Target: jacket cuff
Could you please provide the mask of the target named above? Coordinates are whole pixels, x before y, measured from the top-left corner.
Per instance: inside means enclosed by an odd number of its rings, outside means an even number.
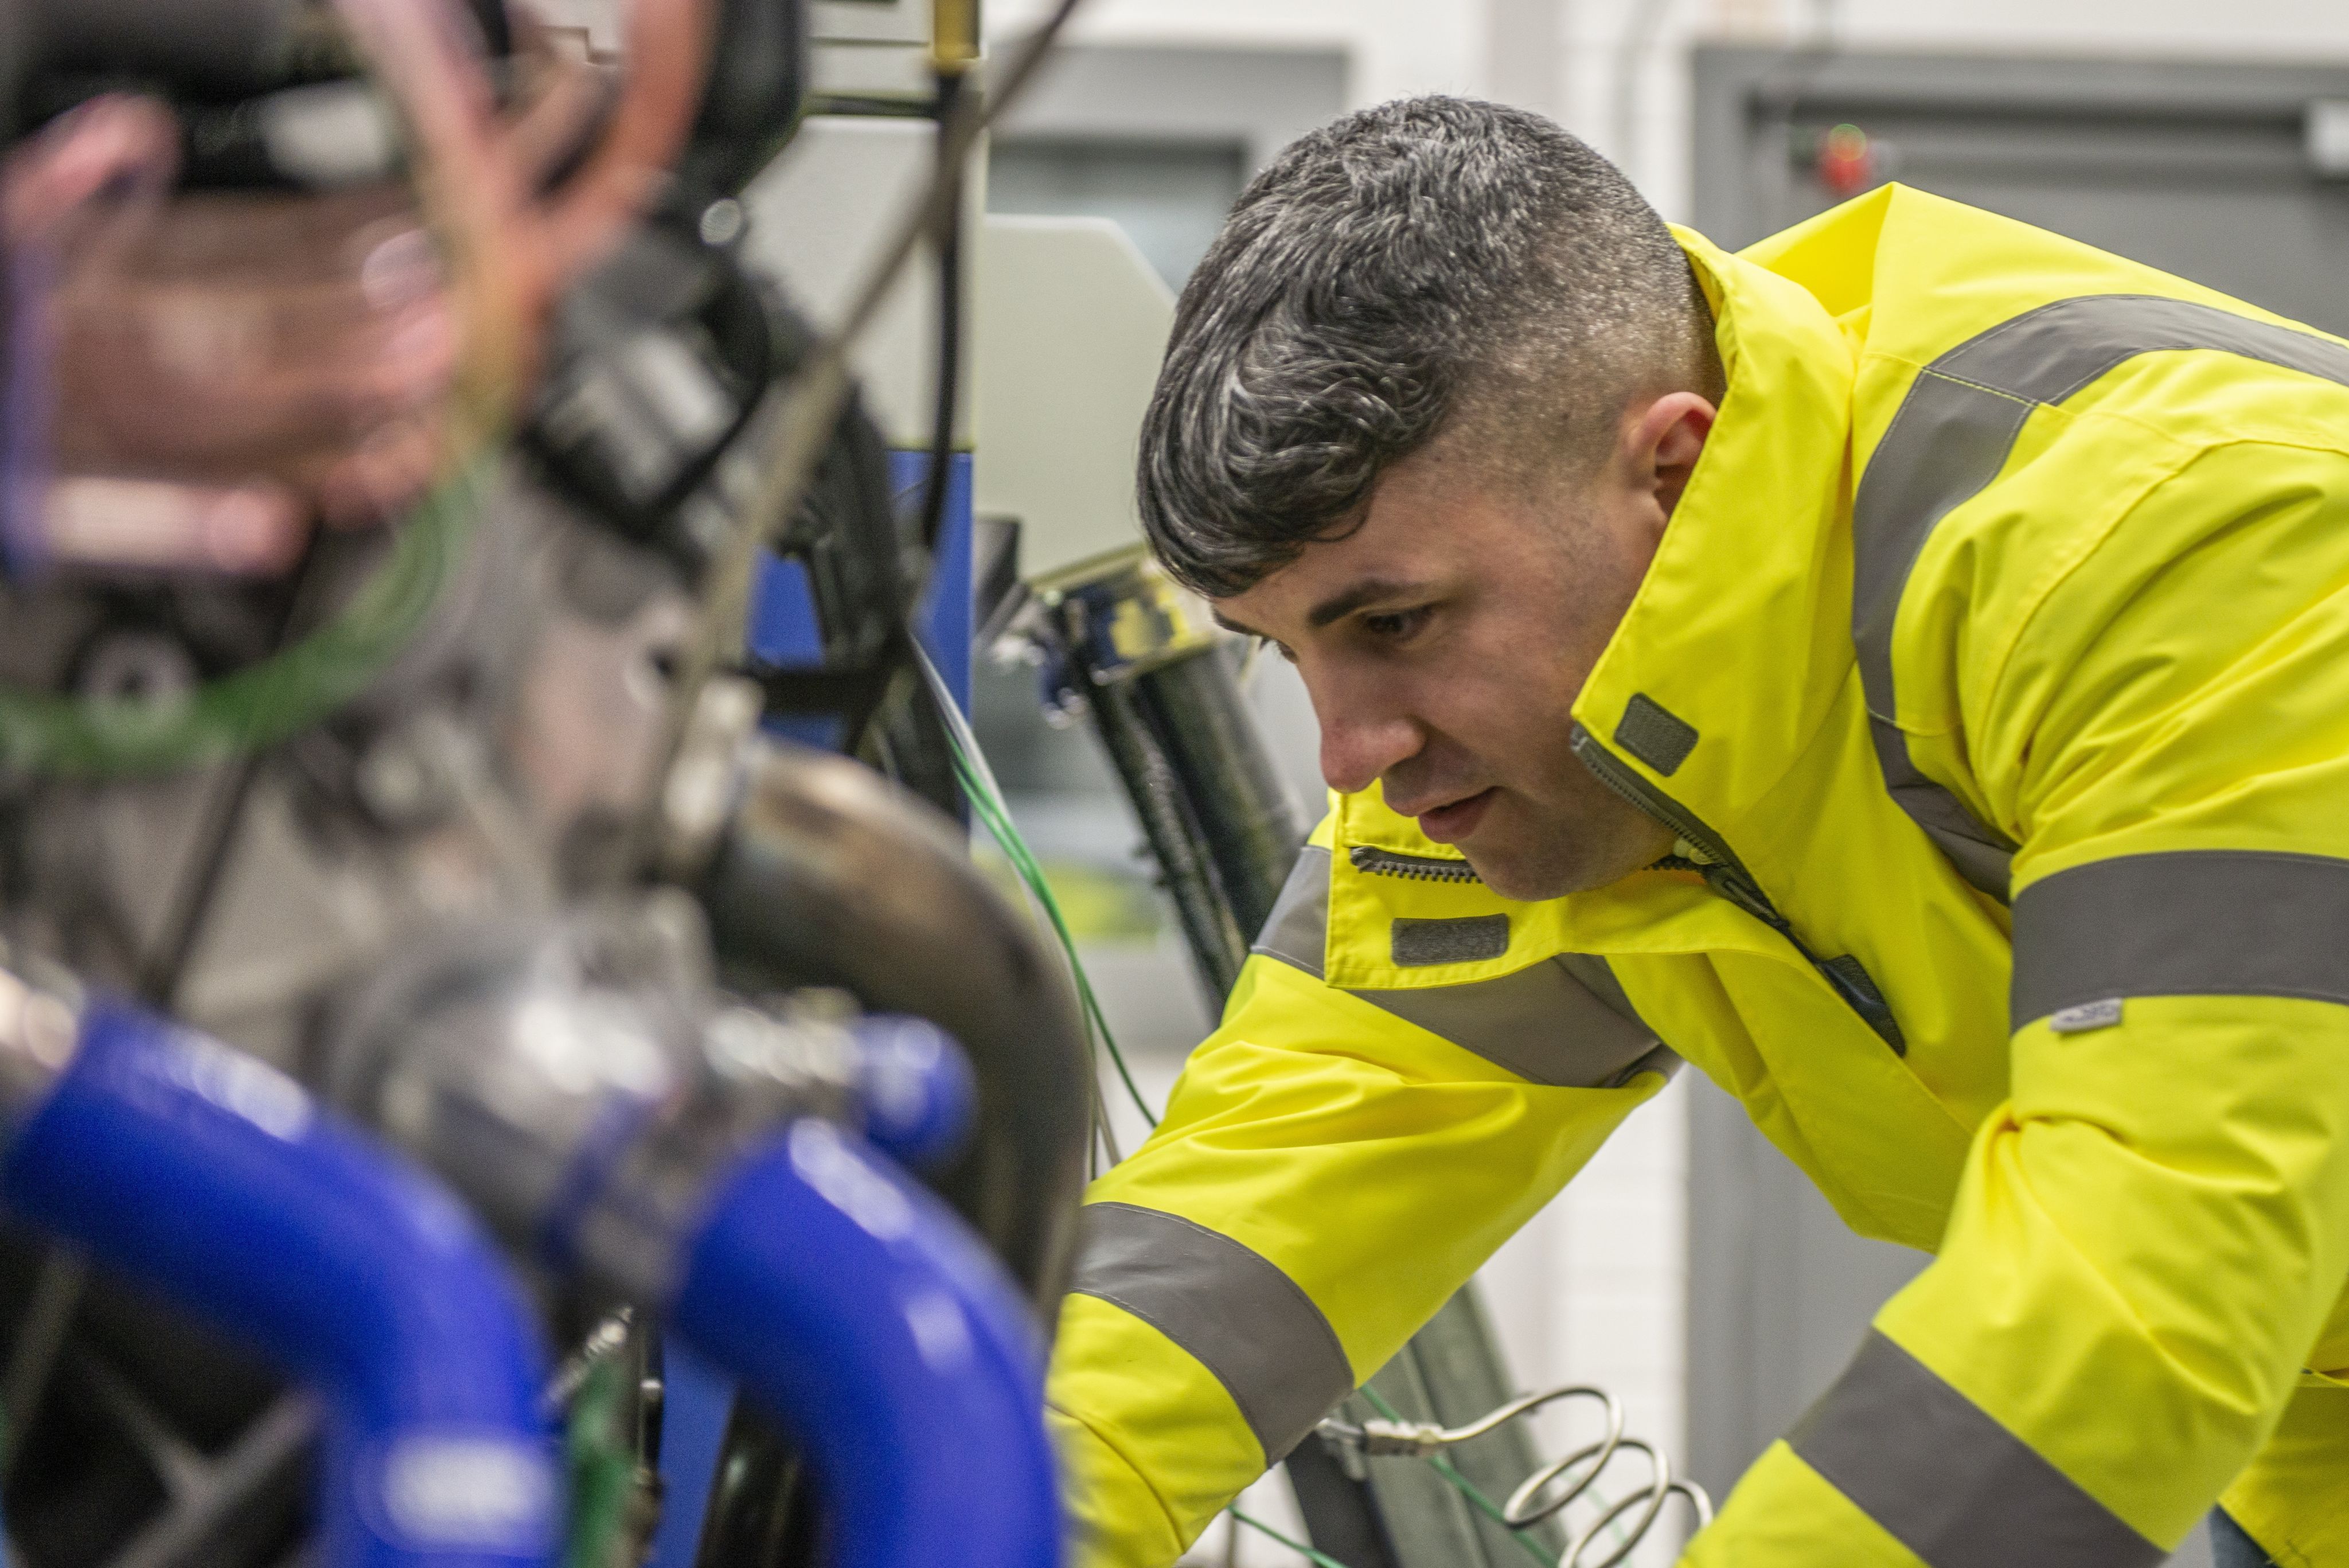
[[[1105,1437],[1077,1416],[1048,1403],[1047,1424],[1061,1463],[1071,1568],[1166,1568],[1180,1556],[1185,1545],[1165,1507],[1134,1465]]]

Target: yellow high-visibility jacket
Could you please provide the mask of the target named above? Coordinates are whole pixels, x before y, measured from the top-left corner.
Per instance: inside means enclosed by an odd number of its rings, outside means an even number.
[[[1051,1391],[1085,1563],[1160,1565],[1392,1353],[1662,1082],[1657,1040],[1730,1092],[1857,1231],[1938,1254],[1883,1310],[1839,1382],[1749,1473],[1687,1559],[1706,1567],[2144,1568],[2220,1501],[2284,1564],[2349,1566],[2349,346],[2171,275],[1918,191],[1889,186],[1733,256],[1682,235],[1715,312],[1729,389],[1716,426],[1637,597],[1574,707],[1578,754],[1680,836],[1673,859],[1599,891],[1532,905],[1504,900],[1370,793],[1337,801],[1155,1137],[1092,1189],[1086,1244],[1055,1357]]]

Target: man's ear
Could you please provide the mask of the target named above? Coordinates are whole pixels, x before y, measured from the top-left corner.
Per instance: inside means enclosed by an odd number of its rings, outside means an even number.
[[[1696,392],[1676,391],[1655,400],[1634,423],[1629,437],[1630,452],[1640,486],[1651,493],[1661,514],[1668,518],[1676,507],[1708,439],[1716,416],[1716,407]]]

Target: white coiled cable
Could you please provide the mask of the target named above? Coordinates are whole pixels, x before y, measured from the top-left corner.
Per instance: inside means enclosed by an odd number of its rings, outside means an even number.
[[[1605,1414],[1606,1429],[1602,1437],[1538,1468],[1514,1491],[1500,1511],[1511,1529],[1526,1530],[1552,1518],[1589,1492],[1618,1454],[1630,1449],[1647,1457],[1649,1472],[1646,1483],[1615,1499],[1574,1536],[1557,1568],[1617,1568],[1654,1527],[1670,1498],[1677,1493],[1689,1503],[1700,1530],[1712,1521],[1713,1504],[1702,1486],[1673,1475],[1668,1456],[1646,1440],[1625,1435],[1621,1405],[1603,1388],[1573,1384],[1518,1397],[1461,1427],[1373,1418],[1356,1426],[1332,1418],[1320,1423],[1319,1433],[1370,1456],[1431,1457],[1448,1448],[1485,1436],[1510,1421],[1553,1404],[1577,1399],[1597,1400]],[[1605,1556],[1584,1560],[1602,1533],[1619,1526],[1623,1532]],[[1636,1521],[1622,1523],[1637,1509]]]

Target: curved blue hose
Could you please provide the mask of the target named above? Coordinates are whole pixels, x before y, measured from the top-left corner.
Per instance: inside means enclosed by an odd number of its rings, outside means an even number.
[[[978,1109],[977,1078],[967,1056],[948,1034],[926,1020],[907,1015],[874,1015],[859,1021],[853,1028],[858,1049],[856,1074],[867,1138],[897,1162],[919,1170],[943,1165],[965,1145]]]
[[[559,1545],[560,1486],[549,1429],[537,1409],[544,1352],[519,1292],[470,1216],[439,1187],[337,1123],[293,1082],[258,1061],[124,1004],[99,1002],[85,1013],[78,1054],[18,1129],[0,1165],[0,1199],[25,1220],[76,1241],[101,1262],[255,1346],[322,1395],[326,1411],[321,1539],[332,1568],[503,1568],[552,1563]]]
[[[815,1471],[829,1509],[836,1568],[1056,1568],[1061,1553],[1053,1459],[1042,1423],[1041,1363],[1025,1306],[999,1266],[945,1206],[836,1126],[808,1118],[741,1160],[716,1188],[706,1218],[689,1241],[672,1325],[784,1421]]]

